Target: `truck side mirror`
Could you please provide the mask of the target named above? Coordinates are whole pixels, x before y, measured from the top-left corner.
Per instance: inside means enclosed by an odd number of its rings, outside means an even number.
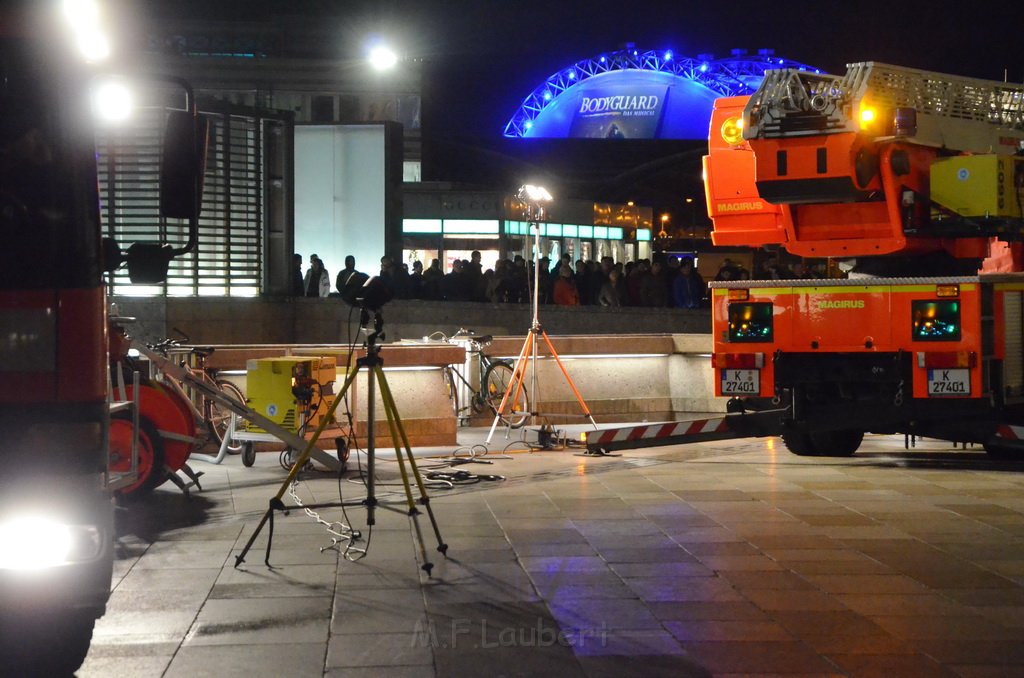
[[[209,137],[209,122],[207,117],[184,110],[171,110],[168,115],[160,168],[160,210],[164,217],[193,220],[198,219],[201,207]]]
[[[128,248],[126,257],[129,276],[132,283],[139,284],[160,284],[166,280],[170,261],[174,255],[174,251],[170,246],[153,243],[134,243]]]

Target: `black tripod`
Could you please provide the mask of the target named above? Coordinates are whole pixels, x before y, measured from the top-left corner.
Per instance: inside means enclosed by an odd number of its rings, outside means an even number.
[[[367,506],[367,526],[375,525],[375,511],[377,507],[402,512],[400,508],[378,503],[375,492],[375,394],[378,384],[395,451],[406,499],[406,513],[412,520],[422,558],[422,569],[430,575],[433,565],[429,561],[418,517],[420,513],[417,504],[424,506],[438,543],[437,550],[444,556],[448,548],[441,536],[437,522],[429,502],[424,483],[411,451],[407,436],[383,370],[383,364],[377,339],[383,337],[383,320],[380,310],[375,309],[373,319],[373,330],[366,339],[366,356],[358,359],[348,373],[342,387],[303,450],[296,458],[287,476],[276,495],[270,499],[268,508],[252,536],[236,559],[235,568],[242,563],[265,524],[270,524],[265,561],[268,567],[273,535],[273,511],[286,511],[293,507],[284,506],[282,498],[287,489],[310,459],[314,446],[325,427],[333,419],[336,408],[354,382],[361,368],[367,369],[367,497],[361,501],[306,505],[302,508],[324,508],[359,505]],[[361,311],[360,327],[365,329],[370,323],[370,311],[364,307]],[[406,462],[419,490],[419,499],[414,499]],[[353,532],[352,539],[358,538],[358,534]]]

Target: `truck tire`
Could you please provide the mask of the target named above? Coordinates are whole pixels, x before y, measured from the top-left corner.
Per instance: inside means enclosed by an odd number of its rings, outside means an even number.
[[[983,447],[986,452],[991,458],[1008,460],[1017,459],[1024,459],[1024,447],[992,441],[983,443]]]
[[[790,431],[782,435],[783,442],[789,451],[799,456],[824,457],[845,457],[852,456],[858,449],[863,439],[863,432],[855,430],[842,430],[823,432],[809,433],[802,431]]]
[[[838,430],[811,434],[811,439],[819,452],[818,456],[837,457],[848,457],[855,454],[863,440],[864,431],[854,430]]]
[[[782,434],[781,438],[787,449],[792,453],[799,456],[819,456],[811,440],[810,435],[802,431],[790,431]]]
[[[23,616],[4,618],[0,644],[0,673],[29,677],[72,676],[84,662],[90,646],[95,622],[95,614],[87,611],[67,610],[51,611],[44,614],[27,613]]]

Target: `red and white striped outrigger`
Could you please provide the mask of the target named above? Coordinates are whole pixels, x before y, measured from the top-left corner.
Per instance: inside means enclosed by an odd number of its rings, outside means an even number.
[[[589,454],[603,454],[614,450],[661,446],[737,438],[756,437],[779,435],[782,430],[780,414],[783,410],[770,410],[761,412],[729,414],[719,417],[685,421],[651,423],[611,429],[604,429],[587,433],[586,443]]]

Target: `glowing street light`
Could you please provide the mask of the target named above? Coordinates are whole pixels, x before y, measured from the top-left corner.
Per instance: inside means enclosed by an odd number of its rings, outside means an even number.
[[[368,55],[368,61],[373,68],[378,71],[385,71],[394,67],[398,61],[398,57],[396,53],[386,46],[382,45],[372,47]]]
[[[62,10],[64,18],[73,35],[74,42],[85,60],[89,62],[95,62],[102,61],[110,56],[110,44],[102,25],[99,6],[94,0],[65,0],[62,4]]]
[[[540,206],[541,203],[548,203],[552,201],[553,197],[545,187],[528,184],[521,186],[517,194],[518,199],[523,202],[532,205]]]

